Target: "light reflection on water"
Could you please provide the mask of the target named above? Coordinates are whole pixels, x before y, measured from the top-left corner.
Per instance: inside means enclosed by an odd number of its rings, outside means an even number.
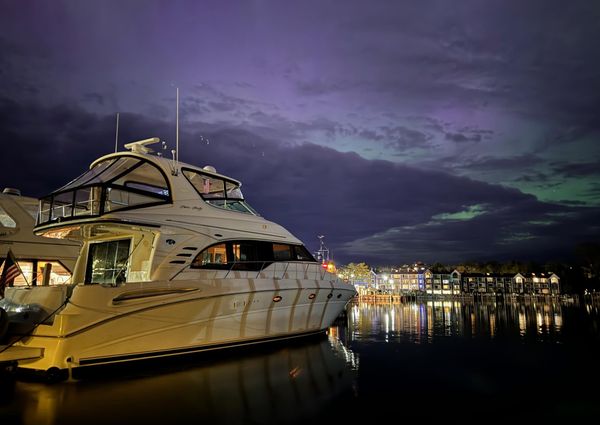
[[[436,301],[423,301],[403,303],[354,303],[348,307],[348,323],[351,340],[378,340],[419,343],[430,342],[436,338],[452,337],[467,338],[506,338],[515,337],[551,341],[558,343],[562,342],[563,313],[564,303],[556,300],[542,301],[506,301],[497,300],[481,302],[475,302],[471,300],[444,300]],[[586,306],[588,313],[597,315],[597,308],[590,305]],[[566,305],[566,308],[573,308],[573,305]]]
[[[486,417],[487,423],[509,419],[590,418],[600,414],[597,404],[598,391],[584,390],[579,381],[583,375],[590,382],[600,382],[600,372],[588,366],[600,356],[597,344],[600,340],[598,306],[566,304],[557,302],[508,302],[425,301],[397,304],[350,304],[345,317],[339,319],[326,336],[267,346],[253,350],[239,349],[207,358],[201,357],[133,370],[123,369],[94,378],[51,385],[33,382],[4,383],[0,388],[0,424],[46,425],[127,423],[280,424],[339,422],[350,423],[387,417],[389,411],[398,412],[406,419],[458,419],[463,423]],[[497,411],[495,406],[513,406],[518,402],[519,410],[513,408]]]

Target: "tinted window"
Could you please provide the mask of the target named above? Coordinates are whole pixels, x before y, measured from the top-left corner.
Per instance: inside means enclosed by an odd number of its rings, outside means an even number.
[[[256,243],[250,242],[236,242],[232,244],[233,256],[233,261],[237,262],[258,261],[258,247]]]
[[[295,259],[301,261],[316,261],[314,258],[307,250],[304,246],[294,246],[295,255]]]
[[[273,244],[273,253],[275,261],[287,261],[292,260],[292,246],[288,245],[280,244]]]
[[[220,268],[228,264],[227,250],[226,243],[221,243],[223,244],[214,245],[208,248],[203,251],[196,257],[191,266],[193,268],[215,268],[213,267]]]
[[[230,241],[225,243],[221,243],[211,246],[200,252],[191,264],[191,268],[214,268],[219,269],[226,268],[230,268],[234,270],[260,270],[267,266],[274,261],[315,261],[311,254],[302,246],[273,243],[264,241]]]
[[[182,173],[200,195],[202,199],[211,205],[233,211],[258,215],[244,200],[239,184],[221,177],[185,169]]]

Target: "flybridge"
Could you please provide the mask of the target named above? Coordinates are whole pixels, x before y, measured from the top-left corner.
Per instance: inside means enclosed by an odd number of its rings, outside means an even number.
[[[41,226],[60,223],[66,220],[73,220],[100,216],[107,213],[128,209],[158,205],[172,202],[171,191],[168,179],[164,172],[152,162],[141,157],[124,154],[117,156],[112,156],[95,163],[87,172],[48,196],[41,199],[37,227]],[[132,149],[149,149],[144,146],[155,140],[134,142]]]

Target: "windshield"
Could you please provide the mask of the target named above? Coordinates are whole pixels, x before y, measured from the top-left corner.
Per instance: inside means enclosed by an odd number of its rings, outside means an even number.
[[[38,220],[38,225],[52,222],[78,218],[85,216],[96,216],[127,208],[147,206],[170,202],[170,191],[166,176],[153,164],[143,159],[130,156],[124,156],[116,158],[111,158],[96,164],[88,171],[49,196],[41,199]]]
[[[184,169],[183,174],[205,201],[214,206],[234,211],[258,215],[255,210],[246,203],[242,194],[239,183],[220,177],[194,171]]]

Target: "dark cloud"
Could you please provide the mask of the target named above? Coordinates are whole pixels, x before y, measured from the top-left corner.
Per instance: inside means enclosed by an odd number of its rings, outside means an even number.
[[[387,141],[389,141],[387,145],[399,150],[403,150],[408,148],[421,147],[426,146],[432,138],[431,136],[423,132],[402,126],[397,126],[395,127],[382,127],[381,129]]]
[[[427,171],[379,160],[368,161],[353,153],[342,153],[315,144],[283,145],[242,128],[225,128],[204,124],[190,125],[181,132],[181,160],[199,165],[212,164],[220,172],[242,180],[247,200],[267,218],[282,224],[306,242],[309,248],[316,249],[316,235],[324,234],[339,261],[367,259],[375,263],[407,262],[418,258],[434,261],[519,255],[549,255],[570,244],[594,236],[583,229],[598,217],[598,210],[546,204],[518,191],[437,172]],[[20,187],[25,194],[40,196],[60,186],[85,170],[92,160],[113,150],[114,117],[93,115],[67,105],[51,108],[20,104],[4,99],[0,103],[0,137],[13,143],[14,149],[0,160],[5,186]],[[120,136],[122,142],[158,135],[172,145],[172,124],[126,113]],[[454,219],[455,214],[481,204],[481,214],[469,220]],[[529,222],[550,220],[552,225],[542,226]],[[571,228],[577,221],[579,229]]]
[[[569,177],[596,176],[600,176],[600,161],[595,162],[567,163],[558,164],[554,164],[554,171]]]
[[[331,247],[341,258],[410,262],[416,256],[429,259],[548,255],[567,251],[575,240],[598,237],[596,206],[600,204],[598,185],[600,86],[600,8],[593,2],[475,0],[418,2],[311,1],[299,3],[207,2],[119,2],[108,0],[99,4],[84,2],[5,2],[0,19],[0,135],[10,152],[0,158],[4,185],[21,187],[25,193],[41,195],[81,172],[95,157],[113,150],[115,113],[120,112],[121,140],[128,141],[155,135],[174,144],[175,87],[181,87],[182,155],[191,162],[208,162],[244,181],[249,199],[267,216],[283,223],[309,243],[319,234],[326,234]],[[500,185],[512,184],[536,194],[530,195]],[[556,199],[556,205],[538,199]]]
[[[460,133],[446,133],[445,138],[454,142],[460,143],[467,142],[480,142],[482,138],[480,134],[467,135]]]
[[[105,101],[104,96],[98,93],[85,93],[83,96],[84,100],[90,102],[95,103],[100,105],[104,105]]]
[[[457,168],[476,170],[496,170],[505,171],[526,170],[530,168],[534,165],[542,162],[542,159],[532,154],[524,154],[526,155],[496,157],[490,156],[483,156],[463,161],[462,163],[457,165]]]

